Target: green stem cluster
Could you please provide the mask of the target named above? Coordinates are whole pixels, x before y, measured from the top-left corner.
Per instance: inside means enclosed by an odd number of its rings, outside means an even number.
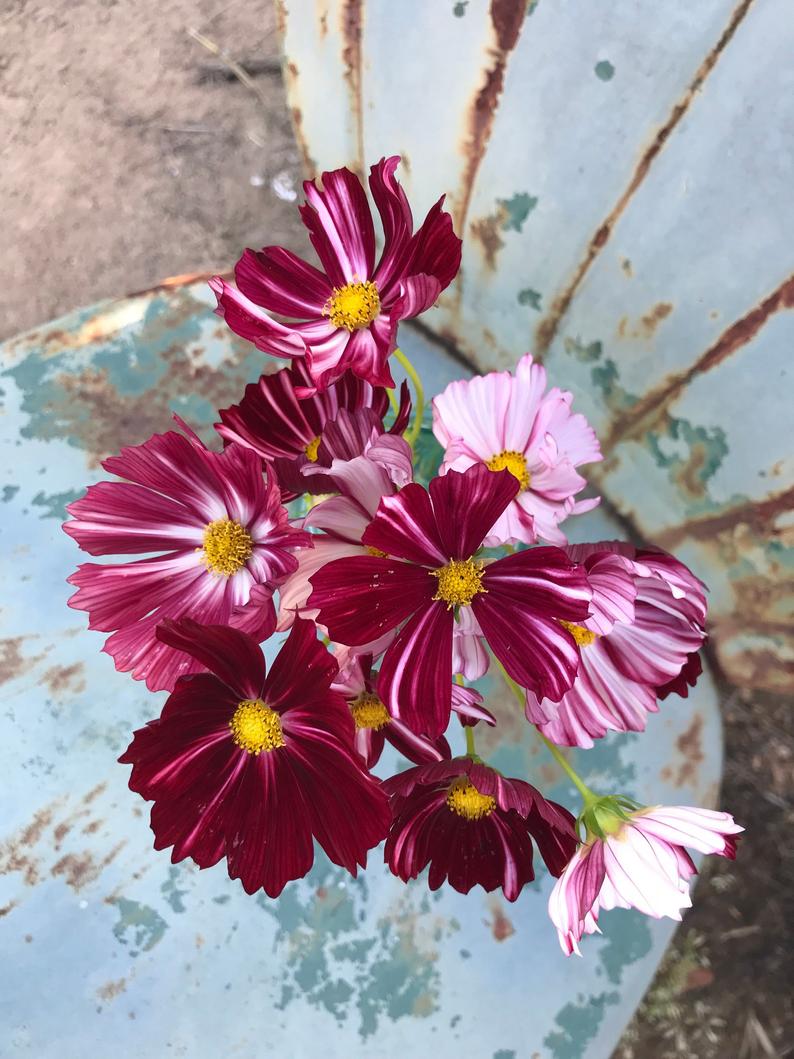
[[[419,375],[411,362],[401,349],[397,348],[394,352],[395,358],[403,367],[413,386],[415,394],[414,421],[405,433],[405,438],[413,449],[421,431],[425,404],[424,389]]]

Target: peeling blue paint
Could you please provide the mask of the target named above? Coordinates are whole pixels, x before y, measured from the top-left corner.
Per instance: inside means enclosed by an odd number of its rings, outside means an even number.
[[[597,1032],[603,1019],[605,1008],[618,1003],[619,995],[616,991],[584,999],[581,995],[578,1003],[569,1003],[562,1008],[555,1020],[560,1029],[549,1034],[544,1038],[544,1043],[551,1051],[553,1059],[580,1059],[586,1043],[593,1039]]]
[[[518,292],[517,297],[518,303],[523,306],[528,306],[537,311],[540,311],[542,307],[542,297],[541,293],[531,288],[525,288]]]
[[[497,201],[502,217],[501,227],[503,231],[514,231],[520,233],[527,218],[537,205],[539,199],[525,192],[519,192],[507,199],[498,199]]]
[[[615,72],[615,68],[612,63],[607,60],[602,60],[597,62],[594,68],[594,72],[598,79],[606,82],[611,80],[614,76]]]
[[[162,938],[169,926],[154,908],[119,896],[113,902],[119,912],[119,920],[113,928],[113,934],[122,945],[129,946],[129,954],[134,957],[153,948]]]

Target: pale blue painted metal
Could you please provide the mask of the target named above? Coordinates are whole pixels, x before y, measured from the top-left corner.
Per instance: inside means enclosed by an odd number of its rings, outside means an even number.
[[[466,898],[448,889],[432,896],[420,882],[406,888],[386,874],[377,850],[366,875],[354,881],[321,858],[308,878],[289,887],[278,901],[248,897],[219,867],[202,873],[152,850],[146,804],[126,789],[128,768],[115,763],[134,729],[156,714],[162,699],[114,669],[82,614],[68,610],[66,577],[80,559],[75,545],[60,529],[64,505],[101,477],[100,458],[168,426],[174,409],[209,436],[214,409],[236,398],[267,361],[211,315],[212,296],[202,282],[170,286],[71,315],[0,346],[0,392],[2,609],[0,621],[0,773],[4,777],[0,829],[0,1055],[52,1059],[98,1056],[277,1057],[423,1056],[522,1059],[606,1059],[651,979],[674,926],[618,911],[604,917],[605,936],[588,939],[583,961],[563,958],[544,909],[551,882],[542,869],[514,906],[476,890]],[[643,737],[610,738],[575,760],[589,782],[648,801],[714,804],[720,770],[720,732],[715,689],[707,673],[689,700],[668,699]],[[533,778],[546,791],[575,807],[576,802],[502,687],[486,685],[500,727],[480,737],[489,758],[504,771]],[[434,392],[464,369],[408,328],[402,340]],[[579,539],[619,535],[620,528],[598,511],[576,525]]]
[[[712,643],[727,674],[741,684],[790,689],[794,652],[791,615],[794,560],[791,543],[794,476],[790,365],[794,326],[794,212],[789,207],[794,156],[794,21],[789,0],[710,0],[593,5],[590,0],[460,0],[391,4],[368,0],[277,0],[286,59],[288,93],[305,159],[315,172],[347,163],[361,171],[383,154],[402,154],[401,178],[419,215],[444,191],[465,246],[460,276],[422,321],[482,368],[511,366],[526,348],[545,358],[555,383],[570,388],[604,440],[608,459],[592,475],[617,510],[645,537],[678,551],[712,587]]]

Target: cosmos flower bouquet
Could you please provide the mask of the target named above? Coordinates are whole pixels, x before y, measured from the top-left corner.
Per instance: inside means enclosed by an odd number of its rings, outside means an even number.
[[[621,792],[593,792],[578,776],[560,747],[590,747],[609,732],[638,732],[668,694],[686,695],[699,675],[706,614],[705,586],[679,561],[662,550],[615,541],[568,545],[563,523],[599,503],[579,496],[587,483],[576,468],[601,459],[597,437],[566,391],[547,387],[546,372],[528,353],[509,371],[452,382],[425,410],[420,377],[396,344],[399,323],[428,311],[459,270],[461,245],[441,197],[416,231],[407,199],[395,176],[397,157],[373,165],[368,184],[384,230],[380,257],[367,193],[354,173],[342,168],[306,184],[301,216],[321,265],[317,268],[278,246],[245,251],[235,269],[235,287],[216,276],[210,283],[230,329],[289,366],[271,365],[234,406],[219,411],[218,444],[208,448],[184,422],[104,461],[112,480],[99,482],[71,505],[64,529],[84,551],[105,561],[78,566],[70,606],[87,612],[119,670],[169,696],[160,716],[135,733],[120,761],[132,766],[129,786],[150,802],[154,846],[206,869],[225,858],[230,877],[273,898],[312,867],[315,839],[332,861],[354,874],[381,842],[390,871],[406,883],[424,871],[431,890],[446,884],[465,894],[478,885],[514,901],[534,875],[534,846],[556,880],[548,910],[566,954],[596,928],[600,910],[621,906],[680,919],[695,868],[687,849],[733,857],[739,828],[727,813],[689,807],[641,806]],[[477,728],[497,721],[474,683],[490,668],[504,676],[527,720],[581,793],[580,806],[558,805],[521,777],[504,776],[476,751]],[[412,766],[385,780],[373,774],[387,740]],[[420,475],[416,455],[431,430],[443,454],[429,476]],[[409,380],[397,391],[390,366],[400,361]]]

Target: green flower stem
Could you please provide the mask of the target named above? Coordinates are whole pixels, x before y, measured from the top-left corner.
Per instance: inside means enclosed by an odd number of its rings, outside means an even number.
[[[598,801],[599,796],[592,791],[577,774],[568,760],[558,747],[544,736],[535,727],[535,733],[539,737],[562,770],[566,773],[583,798],[586,807]],[[508,674],[499,660],[494,657],[495,662],[508,686],[523,709],[525,701],[525,693]]]
[[[475,743],[474,728],[470,726],[465,726],[466,752],[469,757],[477,757]]]
[[[413,385],[415,394],[414,422],[406,432],[405,437],[409,444],[413,447],[417,440],[421,430],[425,404],[424,395],[424,389],[420,378],[413,365],[400,348],[394,349],[394,355],[398,362],[402,365]]]
[[[399,403],[397,399],[395,389],[393,388],[387,388],[387,394],[392,412],[396,416],[399,410]]]

